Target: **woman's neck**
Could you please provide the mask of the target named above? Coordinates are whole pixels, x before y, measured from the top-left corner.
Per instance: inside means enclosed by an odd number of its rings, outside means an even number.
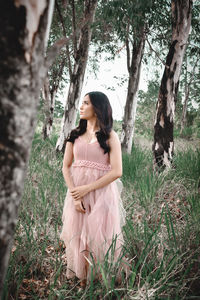
[[[91,132],[95,132],[99,130],[99,128],[97,124],[97,119],[95,118],[96,119],[87,120],[87,131]]]

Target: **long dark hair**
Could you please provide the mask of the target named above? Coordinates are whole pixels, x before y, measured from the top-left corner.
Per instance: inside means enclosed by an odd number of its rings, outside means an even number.
[[[98,122],[100,129],[96,134],[97,139],[100,145],[104,150],[104,153],[108,153],[110,152],[110,148],[106,141],[108,140],[112,128],[113,122],[112,113],[112,109],[109,101],[107,96],[103,93],[98,91],[92,91],[94,92],[90,92],[85,95],[86,96],[88,95],[93,106],[94,112],[96,113]],[[78,127],[71,131],[65,142],[69,141],[73,143],[74,143],[75,139],[82,135],[86,132],[87,126],[87,120],[81,119],[80,119]]]

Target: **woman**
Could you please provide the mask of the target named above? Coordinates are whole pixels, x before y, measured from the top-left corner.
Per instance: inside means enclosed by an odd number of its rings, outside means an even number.
[[[66,246],[67,268],[67,277],[70,278],[76,276],[81,280],[83,286],[90,275],[89,267],[95,261],[102,262],[114,238],[116,238],[116,245],[114,255],[115,261],[119,257],[123,239],[121,232],[120,220],[122,220],[122,216],[120,216],[120,194],[117,187],[116,179],[122,175],[122,162],[120,142],[118,136],[112,129],[113,122],[112,115],[112,110],[108,99],[106,95],[100,92],[89,92],[84,98],[80,110],[80,122],[78,127],[72,131],[67,140],[63,163],[63,174],[68,190],[64,205],[62,218],[63,226],[60,237],[64,242]]]

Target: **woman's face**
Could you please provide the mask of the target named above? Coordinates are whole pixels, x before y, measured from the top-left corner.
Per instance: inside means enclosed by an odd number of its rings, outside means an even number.
[[[95,118],[95,114],[92,104],[90,100],[89,95],[86,95],[83,99],[80,109],[80,119],[91,120],[89,119]]]

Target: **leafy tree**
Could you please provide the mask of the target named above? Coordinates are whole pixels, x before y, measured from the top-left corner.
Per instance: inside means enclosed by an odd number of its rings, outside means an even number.
[[[64,151],[66,138],[73,127],[75,127],[77,108],[79,104],[80,96],[81,92],[87,63],[89,46],[91,40],[92,28],[92,24],[94,20],[95,13],[97,5],[97,0],[89,0],[79,1],[75,2],[74,0],[69,1],[70,7],[70,11],[62,12],[58,0],[56,0],[56,5],[62,28],[65,37],[67,33],[67,23],[71,20],[72,37],[71,44],[71,48],[67,47],[66,51],[68,66],[70,80],[70,84],[67,98],[65,108],[64,114],[61,127],[60,135],[56,145],[56,151]],[[71,14],[67,16],[63,13],[68,14],[71,12]]]
[[[117,44],[119,49],[119,40],[121,44],[121,49],[126,48],[128,79],[128,86],[126,102],[122,128],[122,134],[121,138],[122,144],[123,151],[131,152],[134,130],[134,126],[136,114],[138,85],[140,77],[141,66],[142,60],[147,63],[148,59],[148,55],[144,55],[145,43],[147,39],[155,40],[160,40],[160,37],[163,33],[162,29],[169,24],[166,20],[169,5],[169,1],[164,1],[161,3],[158,1],[133,1],[127,0],[125,1],[119,0],[108,1],[102,8],[102,16],[109,26],[102,25],[109,30],[106,36],[103,31],[102,40],[98,43],[102,46],[106,40],[105,50],[110,51],[113,57],[119,52],[115,50]],[[148,41],[149,48],[151,45],[149,41]],[[161,37],[166,39],[166,35]]]

